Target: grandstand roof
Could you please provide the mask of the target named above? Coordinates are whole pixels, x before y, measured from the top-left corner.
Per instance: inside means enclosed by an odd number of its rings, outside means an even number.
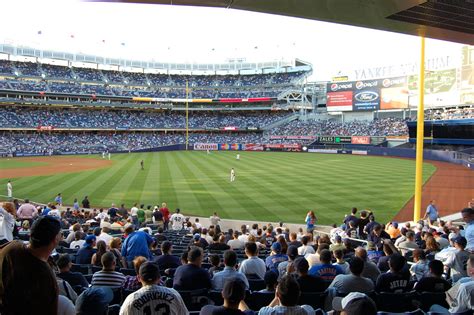
[[[388,0],[384,1],[362,0],[317,0],[296,1],[288,0],[258,1],[249,0],[113,0],[113,2],[132,2],[164,4],[221,7],[284,15],[370,28],[414,35],[420,35],[424,33],[426,37],[474,45],[474,0],[459,1],[445,0]]]

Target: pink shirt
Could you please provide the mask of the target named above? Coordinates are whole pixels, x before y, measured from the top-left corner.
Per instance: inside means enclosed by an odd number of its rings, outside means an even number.
[[[17,215],[20,219],[31,219],[36,216],[37,216],[37,212],[36,207],[29,203],[26,203],[22,205],[18,208]]]

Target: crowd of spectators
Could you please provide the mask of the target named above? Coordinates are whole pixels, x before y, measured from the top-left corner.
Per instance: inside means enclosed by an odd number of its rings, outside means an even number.
[[[434,109],[430,109],[425,111],[425,120],[441,120],[464,119],[474,119],[474,106],[465,106],[467,107],[446,108]]]
[[[100,133],[91,132],[77,133],[55,132],[56,133],[43,132],[39,133],[33,132],[0,132],[0,150],[13,154],[17,153],[46,155],[53,154],[80,153],[84,154],[111,151],[130,151],[154,148],[176,144],[185,144],[185,133],[134,132]],[[200,143],[264,143],[262,133],[251,132],[247,133],[189,133],[189,144]]]
[[[8,90],[49,92],[58,93],[138,97],[177,98],[186,98],[186,81],[189,85],[189,98],[238,98],[261,97],[275,97],[284,90],[302,80],[306,73],[302,72],[244,75],[175,75],[128,72],[71,67],[25,62],[19,62],[0,60],[0,74],[14,76],[16,79],[5,78],[1,80],[0,87]]]
[[[270,130],[268,135],[312,136],[317,136],[321,135],[330,136],[354,136],[358,135],[363,136],[408,136],[408,128],[405,120],[394,118],[384,118],[382,119],[375,119],[372,121],[359,121],[343,122],[332,120],[306,120],[294,120]]]
[[[116,110],[97,110],[64,108],[60,109],[54,108],[48,109],[14,106],[16,107],[0,107],[0,125],[4,127],[25,127],[52,126],[56,128],[90,128],[99,129],[103,128],[136,129],[182,129],[186,127],[186,116],[184,112],[172,111]],[[285,112],[206,112],[194,111],[189,113],[189,128],[200,129],[235,127],[242,129],[249,127],[256,127],[261,128],[284,118],[289,114]]]
[[[425,217],[429,220],[402,224],[392,221],[385,224],[377,222],[375,214],[368,210],[359,211],[355,208],[327,233],[304,229],[292,230],[284,224],[242,224],[240,229],[223,231],[220,227],[221,220],[215,212],[210,218],[211,224],[206,226],[183,215],[178,208],[172,215],[167,204],[154,205],[135,204],[130,208],[113,204],[110,208],[90,209],[90,202],[86,195],[79,206],[77,199],[73,207],[59,211],[57,202],[42,206],[33,205],[27,200],[21,204],[16,200],[2,204],[0,212],[8,222],[13,222],[6,231],[0,256],[2,289],[0,293],[2,310],[7,312],[20,306],[27,313],[34,308],[36,312],[52,314],[104,314],[105,310],[120,310],[120,314],[149,314],[150,307],[158,305],[170,314],[187,314],[189,310],[205,314],[315,314],[315,309],[343,311],[349,315],[363,314],[375,315],[377,311],[401,312],[414,310],[471,314],[473,309],[474,275],[474,211],[472,205],[461,212],[465,226],[440,220],[434,201],[429,204]],[[26,247],[14,238],[29,240],[30,245]]]

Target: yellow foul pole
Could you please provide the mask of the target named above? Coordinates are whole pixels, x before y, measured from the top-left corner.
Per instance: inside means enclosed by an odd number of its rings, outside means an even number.
[[[186,81],[186,150],[188,150],[189,136],[188,119],[189,118],[188,111],[189,106],[188,99],[188,92],[189,94],[188,87],[188,81]]]
[[[420,218],[422,197],[423,169],[423,155],[424,133],[424,108],[425,64],[425,39],[423,35],[421,37],[420,64],[420,70],[418,83],[419,91],[419,102],[417,116],[417,125],[416,148],[416,166],[415,189],[414,214],[413,222],[417,222]]]

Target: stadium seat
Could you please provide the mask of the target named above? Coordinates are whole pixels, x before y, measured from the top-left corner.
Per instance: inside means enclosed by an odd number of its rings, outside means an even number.
[[[261,307],[268,306],[275,296],[275,292],[252,292],[246,296],[245,301],[251,310],[258,311]]]
[[[89,271],[90,265],[74,264],[72,264],[70,271],[73,272],[79,272],[84,275],[88,275],[89,273]]]
[[[442,306],[446,308],[450,308],[447,302],[446,301],[446,294],[443,292],[421,292],[423,293],[419,293],[419,300],[421,304],[420,308],[425,311],[429,311],[430,307],[435,304]]]
[[[210,290],[208,294],[209,298],[213,301],[215,305],[221,305],[223,304],[222,291]]]
[[[376,293],[375,300],[378,310],[382,311],[391,312],[407,312],[415,310],[419,308],[418,294],[414,291],[409,292],[401,293],[390,293],[386,292]]]
[[[325,300],[327,296],[327,292],[323,292],[302,292],[300,296],[298,304],[300,305],[304,305],[304,304],[312,306],[314,309],[323,308],[324,308]]]
[[[120,272],[125,275],[134,276],[136,276],[137,275],[135,269],[125,268],[120,268],[119,272]]]
[[[206,289],[198,289],[200,290],[186,291],[182,290],[178,290],[189,311],[198,311],[205,305],[209,304],[208,290]]]
[[[126,297],[131,294],[135,292],[137,290],[122,289],[122,298],[125,300]]]
[[[409,312],[389,312],[379,311],[378,310],[377,315],[425,315],[425,313],[423,310],[419,309]]]
[[[120,311],[120,306],[119,304],[115,304],[113,305],[109,305],[107,315],[119,315]]]
[[[248,279],[249,285],[249,286],[250,291],[257,291],[265,289],[266,285],[265,286],[265,281],[261,279]]]
[[[467,310],[467,311],[459,313],[449,313],[449,315],[472,315],[473,313],[473,311],[471,310]],[[446,313],[432,312],[428,312],[427,315],[446,315]]]

